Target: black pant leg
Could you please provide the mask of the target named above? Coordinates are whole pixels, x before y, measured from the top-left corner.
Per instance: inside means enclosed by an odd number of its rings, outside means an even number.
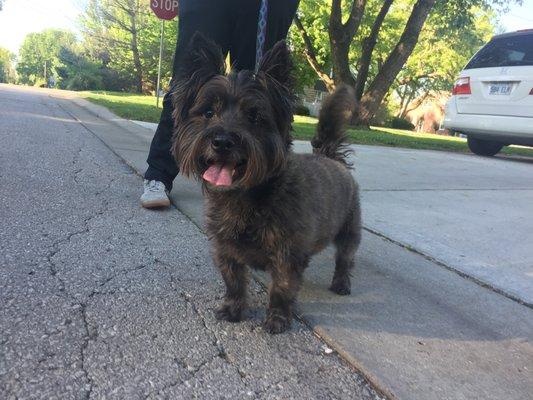
[[[254,70],[255,66],[258,18],[261,0],[233,0],[236,18],[230,48],[230,56],[233,67],[238,70]],[[267,28],[264,52],[268,51],[277,42],[286,38],[289,29],[296,12],[300,0],[268,0],[268,11]]]
[[[220,45],[225,55],[230,50],[232,64],[236,70],[245,69],[253,70],[255,66],[257,23],[260,4],[260,0],[181,0],[179,31],[174,64],[174,72],[180,64],[180,58],[194,33],[199,31]],[[170,152],[172,135],[173,135],[172,102],[168,93],[163,100],[163,109],[158,127],[151,144],[148,160],[149,167],[145,174],[145,179],[162,181],[169,190],[179,170]],[[285,38],[297,8],[299,0],[269,0],[267,32],[265,51],[272,47],[276,42]]]
[[[230,47],[230,58],[233,70],[254,70],[255,66],[256,46],[258,18],[261,0],[231,0],[232,6],[235,12],[235,22],[233,26],[233,30]]]
[[[173,134],[172,101],[168,92],[163,99],[163,108],[158,126],[151,143],[147,161],[148,167],[145,173],[144,178],[148,180],[156,180],[164,183],[168,191],[171,191],[173,181],[179,172],[179,169],[170,152],[171,146],[171,139]]]
[[[269,0],[267,31],[265,45],[265,52],[272,48],[276,42],[286,39],[289,30],[297,10],[300,0]]]
[[[180,13],[178,37],[174,61],[173,74],[177,70],[183,53],[195,32],[199,31],[220,45],[224,53],[227,54],[232,32],[231,19],[228,8],[219,0],[180,0]],[[145,179],[162,181],[169,190],[171,190],[173,181],[179,172],[178,167],[170,151],[174,125],[172,114],[173,109],[171,97],[167,92],[163,100],[163,108],[158,126],[152,141],[147,161],[149,166],[145,174]]]

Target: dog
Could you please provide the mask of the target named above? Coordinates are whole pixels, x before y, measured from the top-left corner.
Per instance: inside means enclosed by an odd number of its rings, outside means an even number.
[[[336,263],[330,290],[340,295],[351,294],[350,272],[354,265],[354,255],[361,240],[361,222],[358,186],[350,172],[347,157],[349,152],[344,144],[346,125],[355,107],[355,97],[352,88],[341,87],[325,101],[320,113],[316,136],[312,142],[314,154],[294,154],[291,136],[294,101],[291,57],[285,42],[279,42],[264,56],[257,72],[243,70],[227,73],[221,49],[197,32],[182,59],[182,66],[176,75],[173,96],[175,131],[171,150],[183,174],[201,180],[206,200],[206,226],[212,249],[214,263],[221,273],[226,286],[225,301],[216,311],[217,319],[237,322],[241,320],[245,309],[249,267],[270,272],[269,303],[263,327],[269,333],[280,333],[290,328],[293,308],[304,272],[312,256],[332,243],[336,246]]]

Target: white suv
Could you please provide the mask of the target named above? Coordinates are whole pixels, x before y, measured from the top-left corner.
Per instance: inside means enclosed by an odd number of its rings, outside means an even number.
[[[452,96],[446,106],[444,125],[447,129],[467,135],[470,150],[478,155],[492,156],[499,152],[504,145],[515,144],[533,146],[533,29],[496,36],[475,54],[461,73],[454,86]]]

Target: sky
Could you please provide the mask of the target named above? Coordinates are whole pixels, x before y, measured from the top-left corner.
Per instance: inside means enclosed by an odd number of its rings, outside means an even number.
[[[28,33],[41,31],[48,28],[62,28],[77,31],[77,19],[81,11],[85,8],[86,0],[4,0],[3,9],[0,13],[0,47],[4,47],[17,54],[19,48],[22,43],[24,38]]]
[[[500,16],[500,24],[504,27],[506,32],[519,30],[524,29],[533,29],[533,0],[523,0],[522,6],[515,5],[511,7],[510,11],[504,15]]]
[[[62,28],[77,31],[77,18],[85,6],[87,0],[4,0],[4,7],[0,14],[0,47],[4,47],[16,54],[26,34],[41,31],[47,28]],[[523,0],[523,6],[512,6],[511,10],[500,18],[500,23],[506,31],[513,31],[521,29],[533,28],[533,0]]]

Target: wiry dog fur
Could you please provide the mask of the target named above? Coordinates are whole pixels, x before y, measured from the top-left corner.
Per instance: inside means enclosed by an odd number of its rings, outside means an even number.
[[[354,254],[360,242],[361,229],[358,187],[351,174],[346,160],[347,152],[343,146],[344,128],[355,105],[351,88],[341,87],[324,102],[314,144],[314,154],[294,154],[291,149],[291,126],[293,119],[293,101],[290,54],[284,42],[279,42],[265,56],[258,72],[243,71],[226,74],[222,55],[217,46],[197,33],[193,39],[177,77],[174,96],[176,131],[172,150],[183,174],[202,180],[207,201],[206,208],[207,231],[213,246],[214,261],[221,273],[226,285],[225,301],[216,313],[217,318],[232,321],[240,321],[245,308],[248,274],[247,266],[268,271],[272,279],[269,291],[269,303],[264,328],[271,333],[278,333],[290,328],[292,310],[302,278],[311,256],[332,243],[337,247],[336,264],[330,289],[343,296],[350,293],[350,271],[354,264]]]

